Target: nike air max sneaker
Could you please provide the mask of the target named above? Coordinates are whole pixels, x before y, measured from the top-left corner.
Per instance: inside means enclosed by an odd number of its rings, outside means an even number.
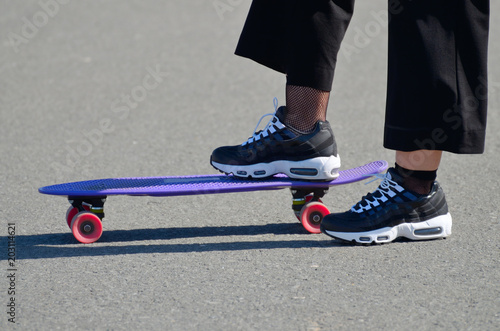
[[[347,212],[327,215],[321,223],[321,232],[338,239],[364,244],[377,243],[388,243],[399,237],[405,237],[412,240],[427,240],[447,237],[451,234],[452,220],[443,192],[438,182],[434,182],[431,192],[427,195],[421,195],[407,190],[401,186],[402,179],[394,168],[390,168],[380,186],[373,192],[364,197]]]
[[[318,121],[313,131],[309,133],[301,133],[285,125],[286,107],[282,106],[276,110],[272,118],[264,129],[254,133],[250,138],[241,145],[220,147],[214,150],[211,156],[211,163],[214,167],[222,172],[240,177],[264,178],[279,173],[283,173],[292,178],[311,180],[332,180],[338,177],[338,171],[340,167],[340,159],[337,154],[337,147],[332,130],[328,122]]]

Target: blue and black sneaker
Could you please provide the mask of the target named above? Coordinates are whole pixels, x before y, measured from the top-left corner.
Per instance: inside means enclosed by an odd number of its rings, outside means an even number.
[[[335,140],[330,124],[326,121],[318,121],[313,131],[309,133],[303,133],[286,126],[284,122],[287,107],[283,106],[275,110],[274,114],[264,115],[261,119],[268,115],[272,115],[272,118],[264,129],[254,133],[250,138],[241,145],[220,147],[214,150],[211,156],[211,163],[214,167],[222,172],[240,177],[265,178],[281,172],[292,178],[311,180],[332,180],[338,177],[338,171],[340,167],[340,159],[337,154],[337,148]]]
[[[394,168],[390,168],[380,186],[373,192],[364,197],[348,211],[343,213],[336,213],[325,216],[321,224],[321,231],[334,238],[346,241],[364,244],[377,243],[388,243],[399,237],[403,237],[413,240],[426,240],[448,237],[451,233],[452,221],[443,191],[438,183],[434,182],[430,193],[426,195],[417,194],[401,187],[402,179]]]

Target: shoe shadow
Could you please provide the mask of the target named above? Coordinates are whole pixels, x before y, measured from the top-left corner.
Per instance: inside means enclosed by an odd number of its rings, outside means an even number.
[[[338,246],[346,246],[337,241],[329,239],[318,240],[320,235],[309,234],[299,223],[282,223],[278,224],[214,227],[193,227],[117,230],[104,231],[102,237],[95,243],[87,245],[79,243],[70,232],[54,234],[20,235],[15,236],[17,260],[72,257],[162,253],[184,253],[222,251],[233,251],[293,248],[316,248]],[[146,241],[154,241],[198,238],[243,236],[247,237],[269,235],[304,235],[305,240],[271,240],[267,238],[248,241],[184,243],[135,244],[123,245],[107,245],[115,243],[130,243]],[[0,242],[7,242],[7,236],[0,237]],[[4,255],[0,260],[7,259]]]

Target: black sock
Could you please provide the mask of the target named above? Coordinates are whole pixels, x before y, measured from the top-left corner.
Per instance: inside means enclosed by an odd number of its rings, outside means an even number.
[[[399,174],[403,177],[403,181],[402,186],[406,189],[421,194],[426,194],[430,193],[433,184],[437,176],[437,170],[431,171],[410,170],[399,166],[396,162],[395,168]]]

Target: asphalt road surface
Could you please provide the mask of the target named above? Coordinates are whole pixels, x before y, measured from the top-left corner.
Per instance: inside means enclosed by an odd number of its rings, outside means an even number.
[[[210,151],[219,146],[240,143],[250,135],[260,115],[273,111],[273,97],[284,103],[284,76],[233,54],[250,2],[237,0],[148,1],[0,0],[0,166],[0,271],[1,330],[90,330],[160,329],[175,330],[356,330],[360,329],[465,330],[500,330],[500,221],[499,216],[500,110],[500,2],[492,1],[490,52],[490,102],[486,152],[475,156],[446,154],[438,175],[446,194],[453,218],[453,234],[449,239],[424,242],[399,242],[378,246],[355,246],[306,232],[292,215],[290,192],[283,191],[168,198],[138,197],[112,197],[107,200],[103,237],[92,245],[79,244],[73,237],[63,219],[69,204],[64,198],[40,195],[38,187],[71,181],[112,177],[209,174],[216,172],[209,164]],[[385,0],[357,1],[356,12],[342,48],[328,114],[338,141],[344,169],[380,159],[393,162],[393,152],[382,149],[387,53],[387,21]],[[343,211],[379,185],[375,182],[335,187],[323,200],[331,210]]]

